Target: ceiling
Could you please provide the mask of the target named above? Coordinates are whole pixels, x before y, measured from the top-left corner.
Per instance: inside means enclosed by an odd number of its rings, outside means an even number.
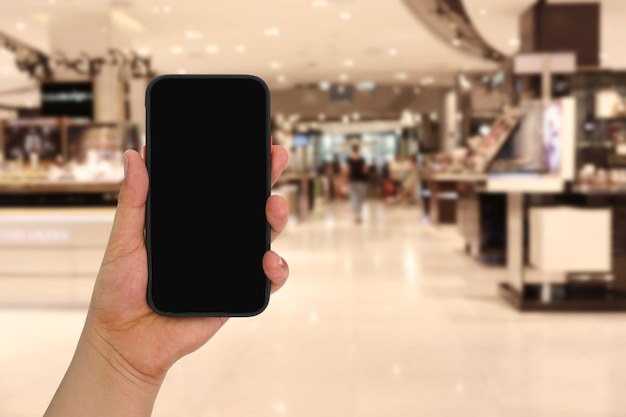
[[[262,77],[273,90],[322,81],[374,82],[381,84],[419,85],[424,84],[450,84],[454,73],[461,71],[492,71],[494,63],[464,53],[429,32],[405,5],[403,0],[48,0],[0,1],[0,30],[48,53],[56,50],[50,39],[50,21],[67,15],[80,22],[81,15],[115,15],[131,35],[121,46],[110,40],[111,46],[126,47],[151,56],[153,68],[159,73],[250,73]],[[496,49],[506,54],[514,54],[518,47],[518,17],[531,4],[533,0],[464,0],[467,12],[484,39]],[[622,0],[602,0],[602,61],[604,65],[626,68],[626,54],[621,54],[626,3]],[[12,94],[1,93],[34,82],[14,68],[11,54],[0,51],[0,105],[12,100],[22,103],[34,100],[26,94]],[[92,27],[74,34],[77,40],[89,35],[83,31],[94,32]]]

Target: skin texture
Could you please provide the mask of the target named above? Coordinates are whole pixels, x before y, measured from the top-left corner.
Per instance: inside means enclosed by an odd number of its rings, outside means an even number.
[[[147,273],[147,256],[144,238],[145,206],[149,180],[145,164],[138,152],[129,150],[124,153],[125,178],[121,186],[114,220],[108,243],[96,281],[85,323],[70,365],[44,416],[48,417],[61,416],[150,416],[160,387],[169,369],[176,361],[200,348],[227,322],[227,318],[214,317],[176,318],[161,316],[153,312],[146,302]],[[266,203],[266,215],[271,227],[271,241],[277,238],[287,223],[288,217],[287,202],[280,196],[272,194]],[[263,268],[271,283],[273,293],[285,284],[289,274],[288,264],[278,255],[270,249],[263,258]],[[287,151],[275,144],[272,148],[271,184],[275,183],[287,164]]]

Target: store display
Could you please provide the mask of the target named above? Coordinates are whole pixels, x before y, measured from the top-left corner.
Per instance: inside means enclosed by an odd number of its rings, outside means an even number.
[[[270,192],[270,144],[269,89],[262,80],[253,76],[183,75],[166,75],[155,78],[148,87],[146,95],[147,123],[146,160],[150,182],[146,212],[146,237],[148,261],[148,277],[147,300],[155,312],[169,316],[251,316],[261,313],[268,305],[270,285],[262,266],[262,258],[270,247],[270,229],[264,212]],[[217,264],[229,266],[226,277],[212,266]]]
[[[6,121],[4,125],[2,137],[4,138],[2,146],[3,153],[7,161],[24,161],[36,159],[38,161],[55,161],[58,157],[62,155],[61,132],[61,127],[59,119],[53,118],[37,118],[35,119],[14,119]]]
[[[68,184],[77,183],[119,183],[123,177],[122,153],[127,149],[140,150],[139,126],[131,123],[93,123],[86,121],[81,122],[74,119],[50,117],[51,118],[29,118],[6,120],[0,126],[0,179],[5,183],[18,182],[25,185],[63,182]]]

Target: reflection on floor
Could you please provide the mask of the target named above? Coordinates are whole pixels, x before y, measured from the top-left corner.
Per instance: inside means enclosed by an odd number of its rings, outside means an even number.
[[[367,204],[363,224],[353,224],[347,204],[342,202],[320,209],[305,221],[294,220],[273,246],[288,262],[292,271],[286,286],[272,297],[269,308],[258,317],[231,320],[212,341],[174,366],[163,387],[153,415],[159,417],[322,417],[436,417],[440,416],[471,417],[614,417],[626,415],[626,317],[622,314],[519,314],[498,298],[495,285],[506,276],[502,268],[486,268],[463,254],[461,242],[453,226],[435,228],[423,221],[416,206],[386,206],[373,201]],[[82,309],[38,309],[0,308],[0,328],[3,343],[0,352],[0,416],[6,417],[30,417],[42,414],[69,361],[86,312]]]

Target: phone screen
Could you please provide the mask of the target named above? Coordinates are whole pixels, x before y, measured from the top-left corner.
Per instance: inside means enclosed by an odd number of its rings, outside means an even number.
[[[163,75],[152,80],[146,91],[146,162],[150,179],[146,215],[146,243],[148,251],[148,281],[147,298],[151,307],[160,314],[172,316],[252,316],[264,310],[269,300],[269,282],[262,268],[262,258],[270,246],[270,230],[265,213],[265,203],[270,194],[270,102],[268,86],[258,77],[247,75]]]

